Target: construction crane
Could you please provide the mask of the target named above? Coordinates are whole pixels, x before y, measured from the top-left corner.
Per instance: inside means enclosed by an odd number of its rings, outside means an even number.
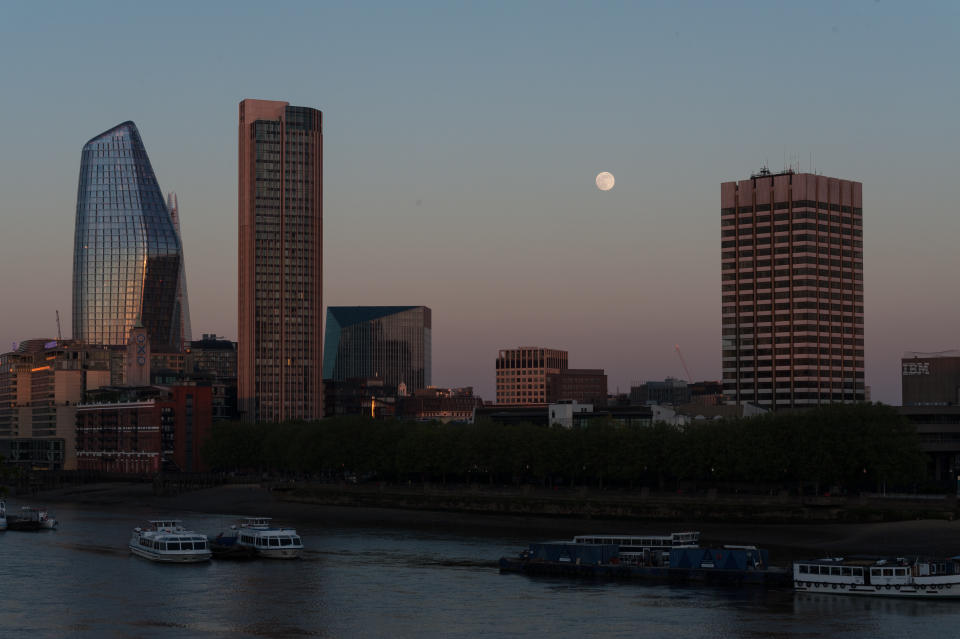
[[[56,313],[56,319],[58,334],[57,332],[57,337],[58,345],[62,340],[61,323],[59,314],[59,310],[57,308]]]
[[[675,350],[679,358],[685,373],[686,373],[687,379],[690,384],[694,382],[678,344],[675,344]]]

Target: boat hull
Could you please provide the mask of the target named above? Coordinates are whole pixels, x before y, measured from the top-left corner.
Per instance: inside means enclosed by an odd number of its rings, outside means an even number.
[[[796,592],[837,595],[906,598],[941,599],[960,599],[960,584],[952,584],[904,585],[895,586],[887,585],[875,585],[830,583],[794,582],[794,588]]]
[[[215,560],[247,560],[254,559],[258,556],[256,552],[252,547],[238,545],[235,541],[231,543],[224,543],[210,540],[210,549]]]
[[[7,529],[17,531],[37,531],[46,529],[41,522],[30,519],[24,519],[13,517],[9,517],[7,523]]]
[[[195,552],[172,551],[162,552],[158,552],[154,550],[141,547],[130,543],[128,547],[131,553],[139,557],[152,561],[160,563],[197,563],[209,561],[212,555],[211,551]]]
[[[295,559],[300,557],[302,552],[302,548],[275,548],[263,549],[257,548],[256,551],[257,555],[265,558],[274,559]]]

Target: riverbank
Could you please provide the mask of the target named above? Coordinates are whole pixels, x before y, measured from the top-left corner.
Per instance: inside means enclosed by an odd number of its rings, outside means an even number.
[[[133,510],[185,516],[192,512],[236,516],[269,516],[307,531],[321,531],[326,528],[369,528],[413,530],[429,534],[453,533],[483,537],[497,537],[515,541],[519,545],[542,539],[562,539],[585,533],[666,532],[678,530],[700,530],[704,544],[754,544],[771,550],[778,563],[801,557],[855,554],[907,554],[953,555],[960,553],[960,522],[923,518],[906,521],[862,523],[758,523],[738,521],[707,521],[689,517],[652,521],[583,516],[549,517],[524,514],[504,514],[323,504],[291,499],[290,495],[255,484],[234,484],[183,493],[175,496],[156,496],[150,484],[106,483],[67,487],[31,495],[29,501],[49,504],[55,512],[56,503],[115,511]]]

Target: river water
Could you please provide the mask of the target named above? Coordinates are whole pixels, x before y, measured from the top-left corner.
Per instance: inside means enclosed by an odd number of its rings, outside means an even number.
[[[53,512],[61,522],[61,530],[33,533],[8,531],[0,535],[0,637],[488,637],[804,637],[905,637],[921,631],[928,636],[956,637],[960,626],[960,602],[929,602],[803,594],[775,590],[664,586],[632,583],[595,583],[499,574],[495,562],[504,554],[516,554],[530,539],[382,528],[339,526],[335,523],[297,527],[308,550],[300,561],[213,562],[194,565],[158,565],[130,555],[126,549],[131,529],[153,516],[178,516],[174,513],[116,511],[60,506]],[[212,535],[233,522],[229,516],[192,514],[183,518],[188,528]]]

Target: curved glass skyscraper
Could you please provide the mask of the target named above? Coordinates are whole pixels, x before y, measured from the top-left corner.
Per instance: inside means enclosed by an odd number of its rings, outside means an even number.
[[[91,139],[83,146],[77,201],[73,279],[73,338],[96,344],[125,345],[131,328],[139,320],[147,330],[153,351],[179,351],[181,347],[182,322],[177,301],[180,284],[182,253],[181,243],[134,122],[127,121]]]

